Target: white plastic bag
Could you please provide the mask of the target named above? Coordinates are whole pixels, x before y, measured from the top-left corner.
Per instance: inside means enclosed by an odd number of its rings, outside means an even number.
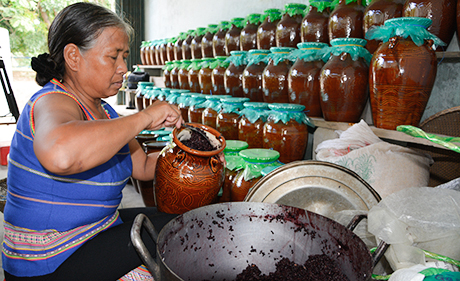
[[[362,121],[352,126],[344,132],[338,132],[341,136],[337,139],[325,140],[316,147],[316,159],[333,163],[343,166],[355,172],[375,189],[379,194],[383,198],[394,192],[410,187],[419,187],[428,185],[429,177],[429,167],[432,163],[432,158],[408,148],[388,143],[383,141],[376,136],[365,122],[361,120]]]

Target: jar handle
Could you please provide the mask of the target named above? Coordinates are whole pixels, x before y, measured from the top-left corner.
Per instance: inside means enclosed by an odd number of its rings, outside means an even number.
[[[186,151],[180,150],[176,153],[176,155],[173,161],[172,162],[172,166],[175,168],[179,167],[181,164],[185,159],[187,155]]]
[[[217,155],[213,155],[215,156],[210,157],[209,164],[211,169],[213,173],[217,173],[220,169],[219,168],[220,162],[221,162],[218,156]]]
[[[399,40],[398,41],[398,37],[391,37],[389,40],[389,48],[391,49],[395,48]]]

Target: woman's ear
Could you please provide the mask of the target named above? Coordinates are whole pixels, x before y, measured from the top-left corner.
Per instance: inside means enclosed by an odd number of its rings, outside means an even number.
[[[70,70],[74,71],[78,71],[79,67],[79,63],[81,58],[81,54],[79,49],[75,44],[71,43],[70,43],[65,46],[63,56],[64,54],[64,59],[66,63]]]

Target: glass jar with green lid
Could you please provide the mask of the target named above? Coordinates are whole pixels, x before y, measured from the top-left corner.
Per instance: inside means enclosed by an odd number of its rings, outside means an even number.
[[[209,94],[207,95],[213,94],[212,87],[212,81],[211,77],[213,69],[214,66],[215,68],[215,64],[212,64],[217,60],[213,58],[203,58],[202,60],[201,67],[199,71],[198,76],[199,84],[201,91],[202,94]]]
[[[188,60],[192,59],[191,50],[191,45],[192,41],[195,36],[195,30],[191,29],[187,31],[187,35],[186,38],[182,43],[182,47],[181,45],[182,51],[182,59],[184,60]]]
[[[246,142],[249,144],[249,148],[263,148],[263,131],[266,120],[269,112],[268,103],[254,102],[246,102],[243,104],[244,108],[240,111],[241,117],[238,124],[238,139]]]
[[[307,6],[305,4],[295,3],[290,3],[285,5],[285,10],[283,15],[277,26],[276,35],[276,41],[277,47],[296,47],[301,41],[301,24],[303,19],[305,15],[305,10]]]
[[[160,94],[162,94],[162,88],[160,87],[156,87],[154,86],[151,91],[149,96],[150,98],[150,104],[153,104],[157,99]]]
[[[245,27],[241,30],[240,37],[240,50],[243,51],[248,51],[252,49],[256,49],[257,47],[257,32],[258,28],[261,23],[261,16],[263,15],[256,13],[251,13],[253,14],[249,14],[246,18],[246,22]]]
[[[140,52],[141,64],[143,65],[147,65],[147,57],[146,59],[147,54],[147,50],[148,42],[146,41],[142,41],[141,44],[140,48]]]
[[[163,80],[166,88],[171,88],[171,71],[174,67],[174,65],[172,61],[167,61],[165,66],[163,68]]]
[[[145,88],[148,86],[152,86],[155,84],[152,82],[140,81],[139,83],[138,81],[137,88],[135,93],[136,95],[136,108],[140,111],[144,109],[144,102]]]
[[[230,26],[230,22],[226,21],[221,21],[219,25],[218,26],[218,30],[215,34],[213,38],[213,56],[215,57],[222,56],[226,56],[225,45],[225,37],[228,30]]]
[[[230,202],[231,198],[231,191],[233,184],[233,180],[237,174],[244,166],[244,160],[239,156],[239,152],[243,150],[248,148],[248,144],[246,142],[238,140],[226,140],[226,146],[224,149],[224,156],[226,161],[225,174],[224,182],[222,187],[222,191],[220,195],[219,202]]]
[[[288,75],[288,81],[289,103],[305,105],[305,112],[311,117],[323,117],[321,108],[320,97],[320,76],[321,70],[324,65],[322,59],[322,49],[329,46],[325,43],[313,42],[298,43],[298,49],[290,53],[292,60],[296,59],[294,64],[290,69]]]
[[[244,109],[244,103],[250,100],[248,98],[240,97],[242,98],[234,97],[228,98],[221,98],[222,105],[216,119],[216,128],[222,135],[225,139],[229,139],[238,140],[238,125],[240,118],[240,111]]]
[[[188,75],[189,70],[188,69],[191,64],[191,60],[182,60],[181,63],[178,74],[179,89],[186,89],[190,90],[189,80]]]
[[[263,102],[264,100],[263,96],[262,79],[262,74],[264,70],[268,63],[269,59],[268,55],[270,54],[270,50],[263,50],[253,49],[248,52],[247,65],[243,72],[242,79],[242,84],[244,95],[244,97],[248,97],[251,101],[256,102]]]
[[[187,34],[184,32],[180,32],[178,38],[174,44],[174,60],[177,61],[183,60],[182,59],[182,46],[183,42],[186,38]]]
[[[289,55],[295,49],[290,47],[274,47],[270,49],[271,53],[269,62],[262,75],[262,84],[264,95],[264,102],[273,103],[289,103],[288,88],[288,80],[287,80],[289,71],[293,64]]]
[[[167,62],[171,62],[175,60],[174,55],[174,45],[175,43],[178,39],[178,37],[171,37],[173,38],[168,38],[166,41],[166,51],[167,57],[166,55],[165,65]]]
[[[146,45],[146,64],[149,65],[154,65],[156,64],[155,59],[155,50],[154,41],[152,40],[150,41],[148,41]]]
[[[226,93],[234,97],[244,97],[244,93],[242,85],[242,78],[244,70],[247,64],[247,51],[231,51],[231,56],[227,58],[229,65],[224,74],[224,85]]]
[[[167,39],[161,39],[159,43],[159,55],[160,61],[159,65],[165,65],[165,64],[167,60],[167,52],[166,47],[167,43]]]
[[[308,11],[302,21],[301,28],[301,42],[318,42],[330,44],[329,43],[328,26],[330,11],[332,7],[332,2],[329,0],[310,0],[309,3],[309,7]],[[379,14],[378,17],[382,17]]]
[[[195,36],[192,41],[191,44],[191,51],[192,59],[198,59],[202,58],[202,54],[201,47],[202,39],[204,36],[206,32],[206,28],[202,27],[198,27],[195,31]]]
[[[190,100],[190,102],[188,112],[188,121],[191,122],[198,123],[202,124],[202,112],[203,112],[205,108],[203,104],[206,100],[206,99],[205,95],[201,94],[192,94]]]
[[[257,48],[263,50],[268,50],[272,47],[276,47],[276,30],[278,22],[281,20],[282,14],[282,10],[278,9],[266,9],[264,13],[261,18],[262,22],[258,28],[257,35]]]
[[[305,106],[296,104],[279,103],[268,104],[270,111],[264,126],[263,135],[264,140],[263,145],[264,148],[276,150],[280,153],[279,161],[286,164],[298,160],[303,160],[306,150],[308,138],[308,126],[314,126],[304,112]]]
[[[231,51],[239,51],[240,49],[240,38],[241,30],[244,28],[245,24],[245,19],[243,18],[233,18],[231,21],[231,26],[227,32],[225,38],[225,47],[226,55],[229,56]]]
[[[144,107],[145,108],[146,108],[151,104],[150,102],[150,98],[154,91],[154,86],[148,85],[150,86],[146,86],[144,90],[145,93],[143,97]]]
[[[190,66],[188,68],[188,76],[189,88],[191,92],[197,93],[201,93],[201,89],[198,76],[201,66],[202,60],[200,59],[192,59],[191,62]]]
[[[167,88],[161,88],[161,90],[157,96],[156,95],[156,100],[162,101],[166,101],[166,100],[170,93],[171,89]]]
[[[181,94],[177,99],[178,106],[181,111],[181,113],[182,117],[185,122],[189,122],[188,116],[188,112],[191,100],[192,95],[194,94],[198,94],[199,93],[188,92],[184,92],[186,93],[181,93]]]
[[[269,149],[257,148],[246,149],[239,152],[240,157],[244,160],[244,167],[237,174],[233,180],[231,191],[231,201],[234,202],[243,201],[250,190],[262,177],[261,171],[266,167],[275,166],[281,166],[282,164],[278,162],[280,155],[278,151]]]
[[[173,67],[170,72],[170,81],[171,85],[170,88],[175,89],[180,89],[178,78],[179,70],[181,65],[181,61],[174,60],[172,64],[173,64]]]
[[[166,101],[171,104],[176,105],[178,105],[177,99],[181,96],[183,90],[177,89],[172,89],[171,88],[170,93],[166,98],[165,101]]]
[[[218,25],[214,24],[209,24],[205,31],[205,34],[202,39],[201,44],[201,48],[202,58],[212,58],[214,57],[213,52],[213,38],[216,33],[217,33],[218,29]]]
[[[222,105],[221,100],[223,98],[232,97],[229,95],[208,95],[210,96],[205,96],[206,100],[203,105],[206,108],[203,110],[202,117],[202,123],[215,129],[216,129],[216,124],[217,116],[219,112]]]
[[[212,86],[213,91],[213,95],[226,95],[225,87],[224,82],[224,78],[225,72],[229,65],[229,62],[226,61],[227,57],[225,56],[218,56],[215,61],[211,67],[213,69],[211,75]]]

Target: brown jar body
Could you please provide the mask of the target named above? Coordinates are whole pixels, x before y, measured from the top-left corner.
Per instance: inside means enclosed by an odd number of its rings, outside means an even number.
[[[298,15],[290,16],[289,14],[285,13],[282,17],[277,26],[276,35],[276,43],[277,47],[292,47],[296,48],[297,44],[301,42],[301,24],[303,19],[302,15]]]
[[[216,128],[222,135],[226,140],[238,140],[238,125],[240,118],[241,118],[239,114],[231,112],[229,113],[219,112],[216,119]]]
[[[347,5],[345,0],[340,0],[339,4],[336,7],[331,13],[329,19],[328,27],[328,31],[329,39],[332,40],[336,38],[364,38],[363,26],[364,8],[360,3],[353,2]]]
[[[378,0],[373,2],[365,8],[363,22],[363,31],[365,36],[369,29],[374,27],[383,25],[385,21],[389,19],[394,18],[402,17],[403,6],[405,1],[403,0]],[[368,41],[365,47],[371,54],[375,52],[379,46],[382,41],[373,39]]]
[[[236,170],[231,170],[227,168],[225,170],[224,183],[222,189],[223,190],[222,195],[219,199],[219,201],[220,203],[229,202],[231,201],[231,190],[233,185],[233,181],[236,176],[238,173],[238,171]]]
[[[240,50],[243,51],[248,51],[252,49],[257,49],[257,30],[259,26],[258,24],[247,23],[245,27],[241,30],[240,37]]]
[[[288,80],[288,74],[292,64],[289,60],[285,60],[278,63],[278,65],[274,65],[273,61],[271,59],[269,63],[264,70],[262,77],[262,84],[264,95],[264,102],[271,103],[289,103]]]
[[[213,69],[211,76],[213,88],[213,94],[218,95],[226,95],[225,85],[224,82],[224,78],[225,72],[227,68],[219,66],[217,66],[217,67]]]
[[[136,94],[136,106],[139,112],[140,111],[144,109],[144,93],[142,93],[141,91]]]
[[[182,45],[184,40],[179,38],[175,43],[174,46],[174,60],[178,61],[183,59],[182,56]]]
[[[184,121],[186,122],[190,122],[189,120],[189,116],[188,114],[189,110],[189,106],[187,106],[183,103],[180,103],[178,106],[181,112],[181,115]]]
[[[146,59],[147,53],[147,46],[143,46],[140,48],[140,52],[141,64],[143,65],[147,65],[147,57]]]
[[[213,94],[212,88],[213,88],[212,80],[211,78],[213,69],[207,67],[205,68],[201,68],[198,75],[199,80],[199,84],[201,91],[202,94],[206,94],[210,95]]]
[[[321,70],[324,65],[323,60],[315,61],[305,61],[301,59],[298,59],[291,68],[288,75],[288,80],[289,102],[295,104],[299,104],[304,105],[306,114],[310,117],[323,117],[322,115],[320,99],[321,92],[320,91],[320,76]]]
[[[316,7],[311,6],[310,10],[304,18],[303,18],[301,26],[301,42],[316,42],[329,43],[328,27],[329,17],[329,13],[325,10],[320,13]]]
[[[214,56],[213,53],[213,40],[214,34],[208,31],[203,37],[201,43],[201,48],[202,58],[211,58]]]
[[[240,170],[234,178],[231,190],[231,202],[242,202],[251,188],[263,177],[260,177],[254,178],[248,181],[244,180],[243,173],[244,170]]]
[[[403,17],[423,17],[432,19],[432,24],[426,29],[431,33],[437,36],[445,43],[449,45],[452,39],[456,29],[457,9],[456,11],[457,1],[453,0],[409,0],[405,2],[403,9]],[[435,51],[444,51],[448,46],[439,46]]]
[[[202,58],[202,48],[201,46],[203,35],[199,35],[194,37],[191,43],[191,53],[192,59],[198,59]]]
[[[191,47],[192,41],[194,37],[195,36],[189,35],[188,35],[186,39],[183,42],[181,47],[182,49],[182,59],[192,59]]]
[[[230,95],[234,97],[244,97],[244,92],[242,84],[242,80],[243,72],[246,66],[247,65],[241,65],[237,66],[232,63],[231,62],[229,66],[226,70],[224,76],[224,85],[226,94]]]
[[[267,17],[262,24],[258,27],[257,34],[257,48],[260,49],[268,50],[272,47],[276,47],[276,28],[279,21],[280,20],[272,21]]]
[[[188,70],[186,69],[181,69],[183,68],[179,69],[178,76],[179,88],[181,89],[185,89],[190,90],[190,87],[188,75]]]
[[[264,95],[262,85],[262,74],[267,64],[263,62],[258,62],[260,63],[248,65],[245,69],[243,73],[242,80],[242,84],[244,96],[248,98],[253,102],[264,102]]]
[[[307,125],[299,123],[296,120],[292,119],[285,124],[281,121],[276,123],[269,118],[264,126],[263,138],[264,138],[264,148],[276,150],[280,153],[279,161],[286,164],[294,161],[303,160],[306,150],[308,138],[308,130]]]
[[[172,42],[167,42],[166,47],[166,52],[167,56],[166,57],[166,61],[164,62],[169,61],[173,61],[174,59],[174,43]]]
[[[213,128],[216,129],[217,129],[217,120],[218,112],[211,108],[205,108],[202,115],[202,122],[203,124]]]
[[[201,93],[201,90],[198,76],[199,70],[200,69],[193,69],[193,67],[189,70],[188,74],[188,78],[189,86],[190,91],[194,93]]]
[[[227,32],[225,36],[225,48],[226,56],[230,56],[230,52],[233,51],[239,51],[240,49],[240,40],[241,28],[239,28],[232,24],[232,26]]]
[[[370,71],[370,98],[374,125],[379,128],[394,130],[400,125],[407,125],[418,126],[427,104],[435,81],[437,70],[437,61],[435,52],[431,49],[431,44],[427,43],[419,47],[411,40],[398,37],[392,37],[390,41],[382,44],[374,54],[371,62]]]
[[[205,108],[198,108],[194,105],[193,105],[189,107],[188,114],[188,118],[189,122],[198,123],[202,124],[202,115]]]
[[[175,67],[170,71],[170,80],[171,86],[169,86],[173,89],[180,89],[178,77],[179,72],[179,68]]]
[[[145,56],[146,61],[146,65],[153,65],[154,55],[154,46],[148,45],[150,46],[146,46],[145,53],[146,51],[146,58]]]
[[[213,55],[214,57],[221,56],[225,56],[227,55],[225,47],[225,37],[228,30],[226,29],[220,29],[213,37],[213,41],[212,45],[213,47]]]
[[[256,120],[254,123],[250,122],[248,118],[243,115],[240,120],[238,126],[238,140],[244,141],[248,143],[248,148],[263,148],[263,130],[265,122],[260,119]]]
[[[163,80],[166,88],[171,88],[171,71],[166,69],[163,72]]]
[[[325,121],[330,121],[356,123],[359,121],[369,96],[369,68],[363,57],[354,62],[350,55],[345,52],[337,56],[332,55],[321,71],[320,79],[321,95],[321,107]],[[346,82],[342,77],[347,77]]]

